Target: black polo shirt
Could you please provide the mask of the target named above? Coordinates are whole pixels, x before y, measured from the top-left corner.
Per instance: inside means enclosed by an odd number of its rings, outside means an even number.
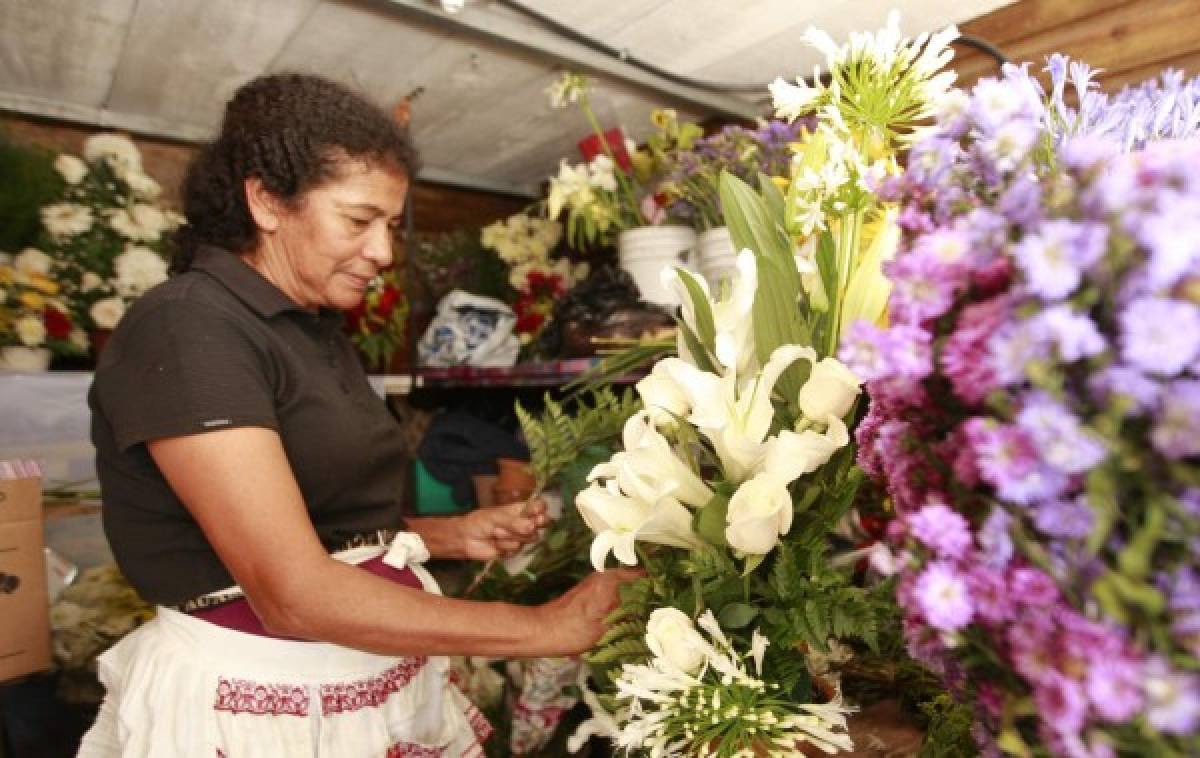
[[[121,570],[142,596],[150,602],[172,605],[234,584],[232,578],[185,507],[172,491],[146,449],[145,441],[237,427],[264,427],[278,431],[318,536],[330,548],[359,534],[402,526],[403,447],[397,425],[370,386],[353,347],[342,331],[340,312],[308,312],[233,254],[212,247],[200,250],[192,269],[149,291],[128,310],[104,349],[89,396],[98,472],[103,491],[105,531]],[[256,493],[248,488],[239,507],[256,508]]]

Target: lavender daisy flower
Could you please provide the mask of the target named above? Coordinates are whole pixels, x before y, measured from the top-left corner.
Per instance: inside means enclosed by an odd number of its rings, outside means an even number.
[[[1190,303],[1160,297],[1142,297],[1131,301],[1119,316],[1121,356],[1126,362],[1145,372],[1170,377],[1177,375],[1195,359],[1200,351],[1200,309]]]
[[[1044,612],[1050,606],[1058,601],[1060,594],[1057,586],[1052,578],[1040,570],[1024,566],[1020,566],[1012,569],[1009,574],[1009,583],[1011,590],[1021,603],[1040,612]]]
[[[1059,304],[1050,307],[1035,316],[1029,327],[1043,340],[1055,346],[1059,357],[1063,362],[1070,363],[1099,354],[1106,348],[1106,343],[1092,319],[1084,314],[1076,313],[1070,305]]]
[[[918,578],[914,590],[914,597],[918,608],[930,625],[937,629],[947,632],[954,632],[970,623],[973,613],[973,604],[965,578],[950,563],[943,561],[936,561],[927,565]]]
[[[1039,458],[1040,454],[1034,442],[1023,429],[1012,425],[1003,425],[989,419],[973,418],[964,423],[964,429],[968,441],[974,451],[981,478],[994,487],[1003,499],[1019,505],[1028,505],[1036,501],[1057,497],[1067,485],[1067,478],[1061,470],[1043,465]]]
[[[1200,725],[1200,676],[1175,670],[1162,658],[1155,657],[1151,659],[1145,668],[1145,676],[1143,682],[1146,700],[1146,717],[1151,726],[1162,732],[1181,735],[1192,734]]]
[[[1134,409],[1143,412],[1156,408],[1163,390],[1161,385],[1138,370],[1124,365],[1116,364],[1093,375],[1089,380],[1089,390],[1097,402],[1104,403],[1110,402],[1114,396],[1120,396],[1132,403]]]
[[[1103,254],[1107,241],[1107,227],[1094,222],[1075,222],[1063,219],[1053,219],[1038,225],[1037,231],[1017,244],[1013,252],[1019,267],[1024,274],[1029,288],[1043,298],[1054,300],[1065,298],[1077,289],[1082,279],[1083,271],[1093,265]]]
[[[1034,687],[1034,700],[1042,722],[1061,734],[1072,734],[1081,731],[1086,720],[1088,705],[1087,699],[1081,684],[1057,671],[1048,671]]]
[[[1009,323],[1001,324],[988,340],[988,363],[1000,385],[1007,386],[1025,382],[1028,364],[1048,358],[1047,344],[1029,323]]]
[[[1150,252],[1146,270],[1149,285],[1155,292],[1171,288],[1188,272],[1195,269],[1200,260],[1200,196],[1169,194],[1162,198],[1156,212],[1139,219],[1136,229],[1138,239]]]
[[[909,323],[918,324],[942,315],[950,308],[963,276],[953,276],[952,267],[938,261],[931,254],[915,251],[885,265],[885,271],[894,286],[889,304],[889,315],[897,323]]]
[[[931,335],[925,330],[911,324],[897,324],[886,331],[883,346],[886,362],[891,368],[892,375],[913,380],[922,380],[932,372],[932,358]]]
[[[1043,212],[1042,203],[1042,189],[1036,178],[1030,174],[1017,178],[1001,196],[997,204],[997,210],[1012,224],[1023,227],[1030,226],[1041,220]]]
[[[1007,586],[1003,574],[986,567],[976,566],[968,569],[967,577],[969,590],[974,601],[976,617],[986,623],[1003,624],[1012,621],[1016,615],[1017,606]]]
[[[910,534],[941,558],[961,559],[965,556],[972,544],[968,522],[962,515],[942,503],[935,502],[926,505],[908,517],[908,526]]]
[[[1153,428],[1150,434],[1151,442],[1157,450],[1171,460],[1200,455],[1200,380],[1189,379],[1171,382],[1167,388]]]
[[[955,329],[944,343],[940,356],[941,369],[950,381],[956,395],[969,403],[979,403],[993,390],[998,387],[996,364],[992,359],[990,347],[993,336],[1011,316],[1011,304],[1007,297],[1001,296],[967,306],[959,315]]]
[[[1123,657],[1097,657],[1093,658],[1087,673],[1085,688],[1092,706],[1100,716],[1106,720],[1119,723],[1130,720],[1143,706],[1143,694],[1142,689],[1143,667],[1138,661]]]
[[[1034,120],[1026,118],[1015,118],[996,127],[994,131],[980,143],[980,151],[991,163],[995,171],[1001,174],[1010,173],[1025,163],[1039,136],[1038,126]]]
[[[853,323],[842,338],[838,358],[852,371],[866,383],[889,375],[891,371],[884,347],[887,337],[885,331],[864,320],[858,320]]]
[[[991,511],[976,535],[980,548],[979,555],[984,565],[996,569],[1001,569],[1007,566],[1014,556],[1014,547],[1010,533],[1011,516],[1003,508],[994,507]]]
[[[1100,440],[1084,428],[1077,417],[1055,400],[1042,393],[1033,393],[1026,396],[1023,406],[1016,419],[1017,425],[1029,435],[1044,460],[1052,466],[1069,474],[1081,474],[1096,466],[1107,457],[1107,450]]]
[[[1084,497],[1072,501],[1053,500],[1038,504],[1033,510],[1033,520],[1038,530],[1050,537],[1076,540],[1085,538],[1090,534],[1095,516]]]

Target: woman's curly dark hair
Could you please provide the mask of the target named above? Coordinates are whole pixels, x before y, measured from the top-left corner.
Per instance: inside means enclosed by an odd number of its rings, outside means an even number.
[[[187,221],[176,233],[172,272],[187,271],[200,245],[213,245],[237,253],[251,249],[257,240],[257,229],[247,204],[243,181],[250,177],[260,177],[266,189],[286,203],[297,203],[306,192],[335,177],[346,160],[363,160],[373,165],[393,168],[412,178],[417,173],[417,158],[406,130],[373,103],[344,86],[318,76],[290,73],[258,77],[239,88],[226,106],[219,136],[191,161],[183,186],[183,208]]]

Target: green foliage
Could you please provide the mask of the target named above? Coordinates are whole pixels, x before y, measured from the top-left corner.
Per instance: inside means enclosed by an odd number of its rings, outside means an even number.
[[[926,735],[919,754],[919,758],[967,758],[978,754],[978,750],[970,732],[974,721],[971,708],[967,705],[957,702],[947,694],[942,694],[921,705],[921,711],[928,720]]]
[[[41,227],[39,209],[60,195],[63,188],[63,181],[53,167],[54,155],[43,149],[20,145],[4,132],[0,133],[0,194],[0,251],[15,253],[36,243]]]
[[[641,403],[632,390],[627,388],[619,395],[610,388],[605,387],[592,392],[590,405],[587,397],[579,397],[567,408],[555,401],[547,394],[545,398],[545,411],[540,418],[535,417],[517,403],[516,412],[521,428],[531,452],[533,473],[541,489],[550,483],[588,447],[608,443],[619,438],[625,422],[641,407]]]
[[[565,386],[566,391],[576,394],[594,392],[610,384],[613,380],[622,377],[675,353],[675,341],[670,339],[638,342],[621,351],[605,356],[600,362]]]

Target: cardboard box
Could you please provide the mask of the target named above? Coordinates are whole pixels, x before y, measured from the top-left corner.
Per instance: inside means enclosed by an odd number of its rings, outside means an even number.
[[[47,669],[50,665],[50,636],[43,540],[41,478],[0,479],[0,681]]]

